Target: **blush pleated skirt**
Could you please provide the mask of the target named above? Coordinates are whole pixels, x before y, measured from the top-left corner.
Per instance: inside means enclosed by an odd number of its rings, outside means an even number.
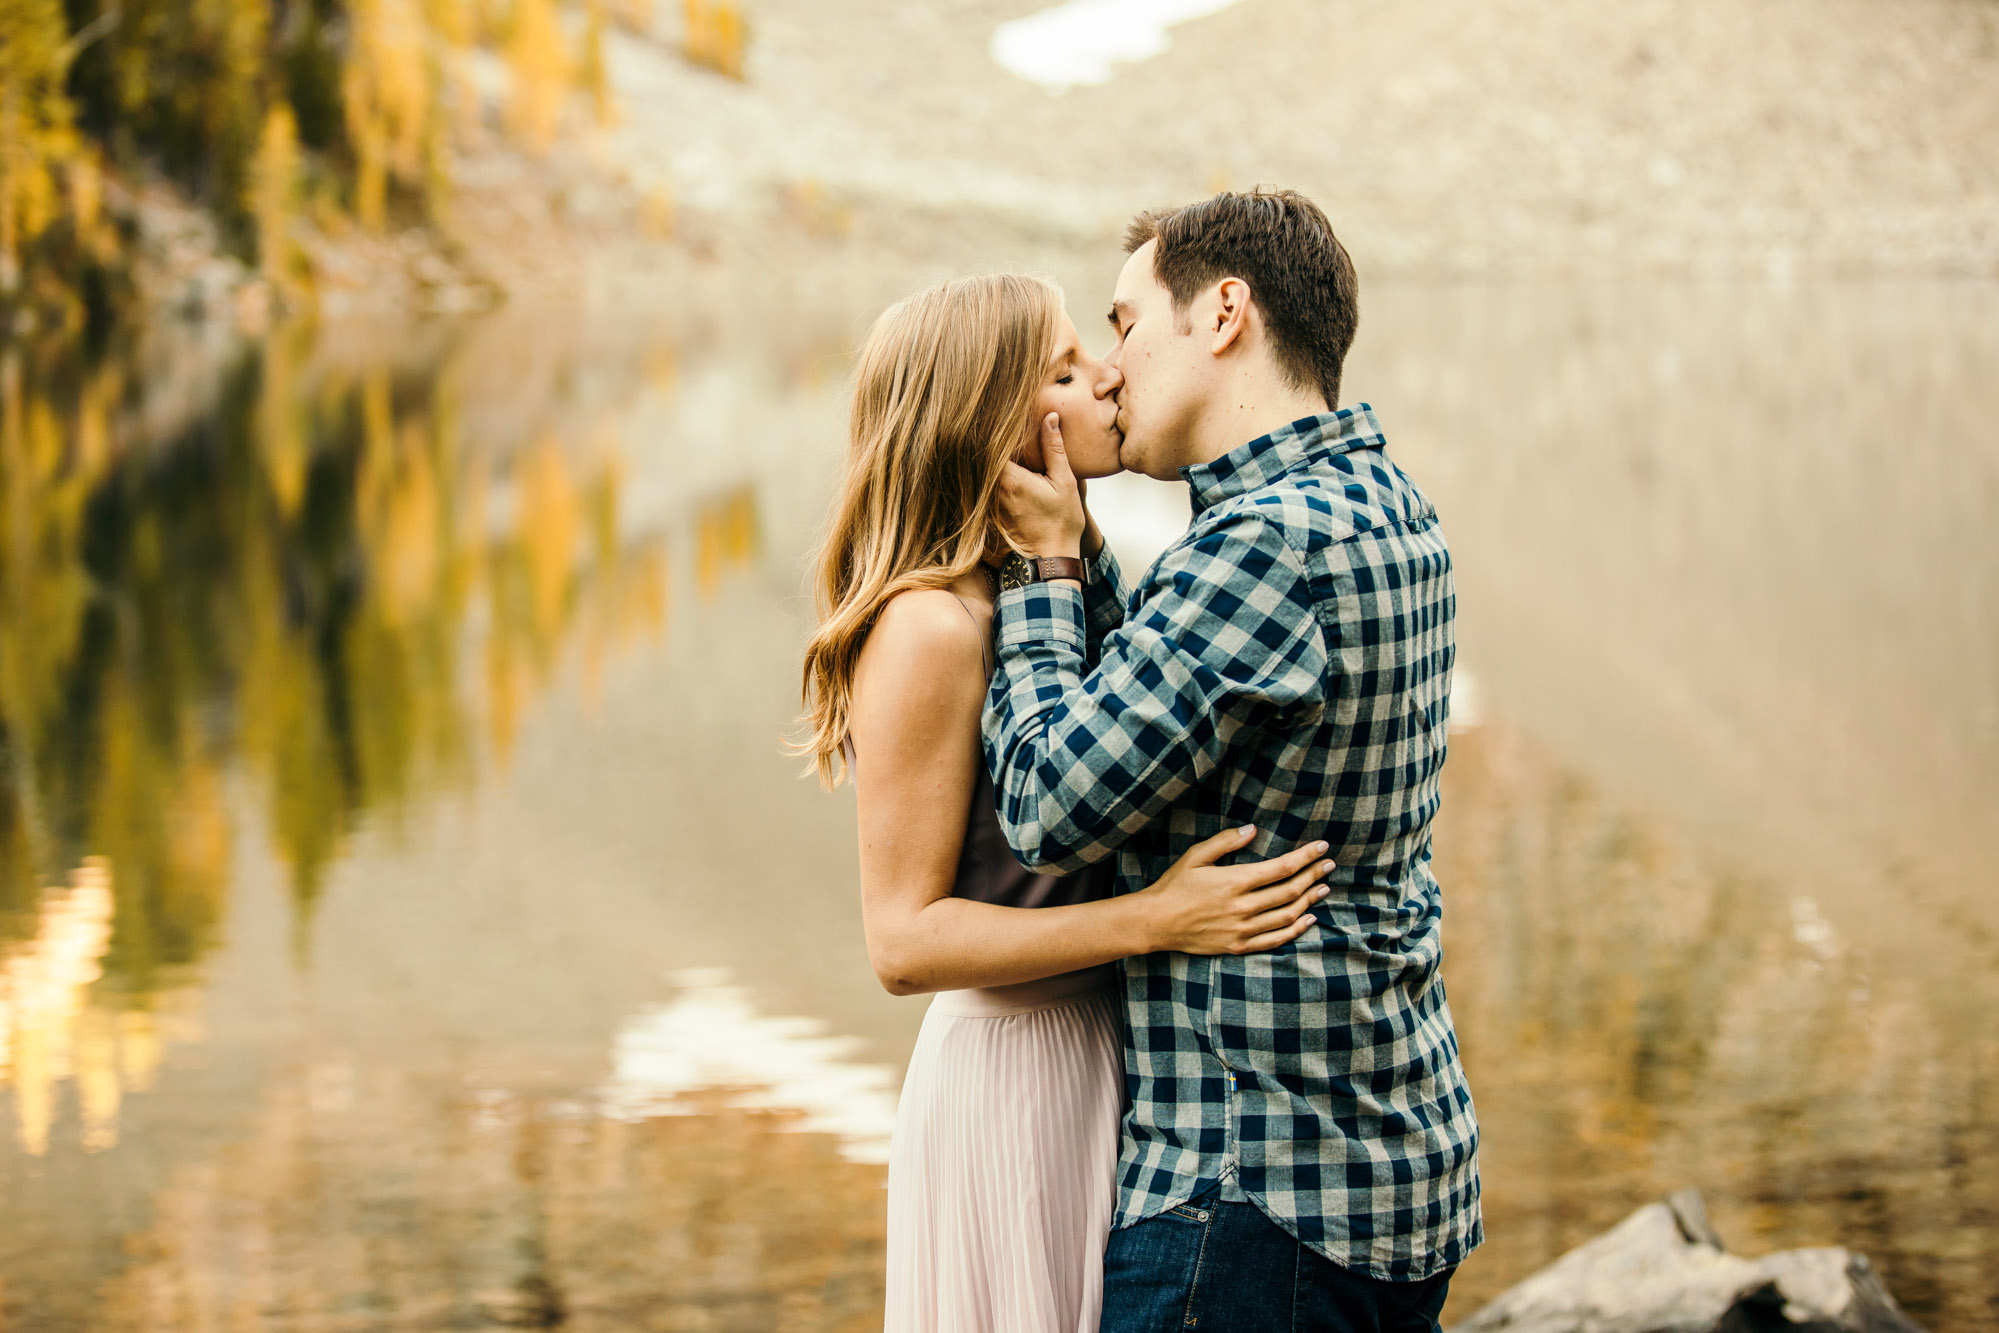
[[[902,1090],[892,1142],[888,1179],[886,1333],[1096,1333],[1102,1294],[1102,1256],[1113,1210],[1123,1092],[1121,1006],[1110,987],[1114,969],[1105,967],[1008,987],[939,993],[927,1011]]]

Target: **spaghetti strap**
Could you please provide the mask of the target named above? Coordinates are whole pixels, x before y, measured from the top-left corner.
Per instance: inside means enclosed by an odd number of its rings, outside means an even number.
[[[990,631],[982,631],[981,644],[982,663],[989,678],[993,669],[990,650]],[[957,600],[977,627],[979,623],[976,615],[958,594],[954,591],[950,594]]]

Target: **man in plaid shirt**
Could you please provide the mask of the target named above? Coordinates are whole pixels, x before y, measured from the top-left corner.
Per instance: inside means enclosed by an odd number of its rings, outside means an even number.
[[[1332,411],[1357,319],[1355,271],[1321,211],[1292,191],[1231,194],[1134,222],[1112,312],[1123,465],[1190,486],[1193,523],[1128,593],[1107,550],[1079,567],[1087,519],[1053,419],[1041,425],[1047,475],[1011,469],[1001,499],[1009,534],[1027,558],[1010,560],[997,610],[998,657],[983,728],[1002,824],[1028,866],[1069,871],[1116,855],[1120,892],[1142,889],[1196,843],[1235,825],[1258,829],[1245,860],[1324,839],[1338,865],[1312,931],[1275,951],[1217,958],[1152,954],[1125,961],[1127,1089],[1116,1226],[1106,1253],[1103,1333],[1189,1328],[1434,1330],[1453,1268],[1481,1241],[1476,1122],[1440,977],[1440,889],[1430,870],[1430,834],[1444,755],[1455,607],[1449,552],[1429,501],[1391,461],[1370,407]]]

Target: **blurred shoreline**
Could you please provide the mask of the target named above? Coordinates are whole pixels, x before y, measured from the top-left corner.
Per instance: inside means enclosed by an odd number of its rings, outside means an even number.
[[[1368,278],[1414,281],[1823,281],[1887,275],[1999,278],[1999,6],[1956,0],[1781,0],[1751,8],[1708,0],[1622,9],[1614,19],[1574,0],[1437,1],[1411,17],[1355,3],[1255,0],[1180,26],[1164,55],[1120,68],[1107,85],[1051,94],[1000,69],[986,49],[992,29],[1024,7],[978,0],[943,15],[879,0],[767,0],[751,9],[739,80],[687,57],[686,19],[677,9],[625,20],[597,33],[602,94],[563,93],[549,140],[530,147],[505,130],[524,75],[494,51],[469,52],[448,152],[449,196],[430,223],[366,227],[323,215],[290,221],[311,279],[287,298],[163,180],[133,191],[143,304],[153,311],[230,318],[256,329],[286,303],[336,315],[362,310],[469,310],[503,303],[660,310],[741,278],[840,288],[840,301],[962,271],[1008,266],[1072,272],[1112,259],[1131,211],[1263,182],[1299,187],[1326,205]],[[1234,100],[1243,81],[1287,89],[1281,102]]]

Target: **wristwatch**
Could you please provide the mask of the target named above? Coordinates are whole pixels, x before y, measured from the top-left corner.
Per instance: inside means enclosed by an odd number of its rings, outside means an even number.
[[[1015,551],[1003,561],[999,569],[1001,590],[1024,587],[1032,582],[1071,579],[1087,585],[1090,572],[1089,560],[1072,557],[1042,557],[1031,559]]]

